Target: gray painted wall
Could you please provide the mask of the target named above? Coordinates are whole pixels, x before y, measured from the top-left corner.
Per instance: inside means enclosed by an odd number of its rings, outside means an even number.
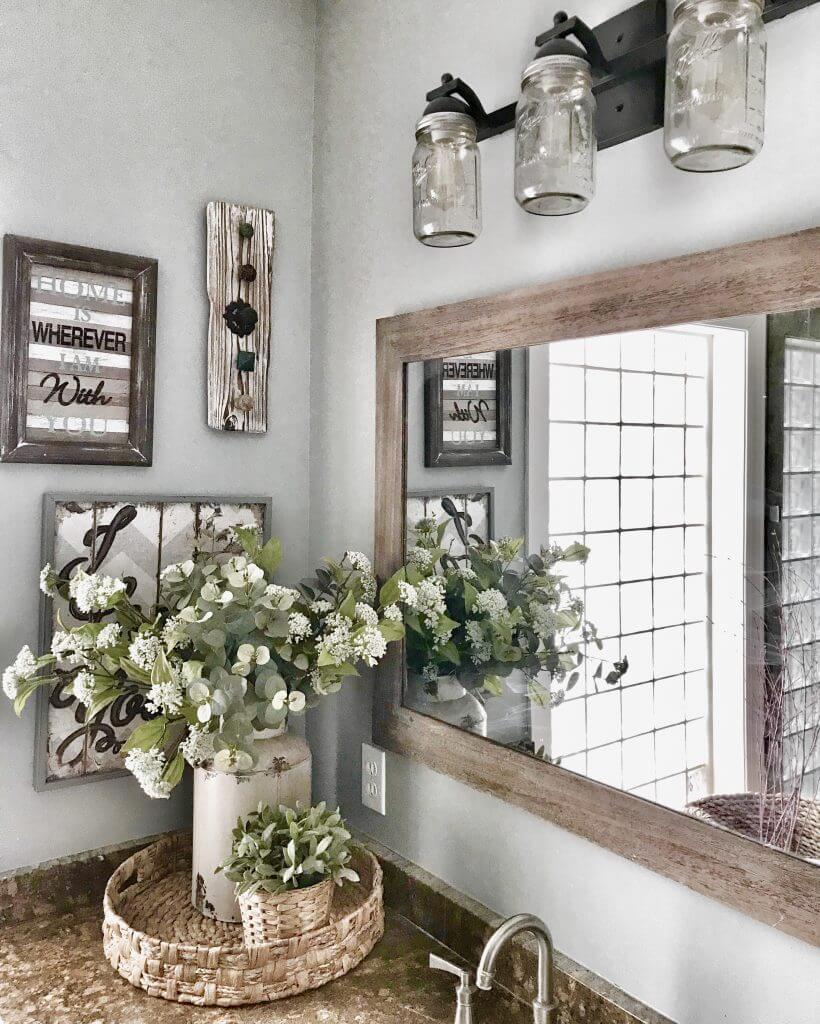
[[[410,157],[424,93],[448,70],[472,83],[489,109],[515,97],[521,69],[532,55],[530,40],[548,25],[552,10],[530,0],[454,0],[447,4],[420,1],[339,0],[321,5],[314,196],[311,511],[311,549],[315,555],[350,543],[366,550],[373,544],[375,318],[520,286],[796,230],[820,221],[820,134],[815,130],[820,73],[815,51],[820,23],[816,7],[770,26],[767,136],[762,155],[747,168],[716,176],[682,175],[666,161],[659,132],[600,154],[597,199],[578,217],[538,219],[518,211],[512,196],[512,137],[508,135],[483,143],[484,234],[474,246],[450,251],[426,250],[414,241],[411,228]],[[352,686],[310,723],[320,791],[338,797],[359,826],[503,914],[530,909],[550,921],[558,947],[683,1024],[808,1024],[816,1019],[817,951],[542,821],[401,758],[388,757],[387,818],[359,808],[359,744],[370,732],[370,687]],[[572,10],[594,25],[623,7],[621,0],[580,0]]]
[[[286,540],[285,575],[297,579],[304,571],[307,553],[308,450],[311,174],[315,5],[307,0],[222,0],[205,4],[159,0],[7,0],[0,15],[3,53],[0,93],[4,129],[0,149],[0,230],[152,256],[159,260],[154,466],[149,469],[0,465],[0,504],[4,525],[0,539],[0,664],[6,665],[23,643],[36,644],[41,497],[45,491],[100,493],[260,493],[274,497],[274,527]],[[276,211],[275,292],[269,433],[255,438],[210,431],[206,425],[205,203],[218,198],[270,207]],[[34,703],[18,723],[7,700],[0,701],[0,744],[3,784],[0,794],[0,870],[161,831],[188,820],[190,796],[182,787],[169,802],[149,801],[130,778],[37,795],[31,789]]]

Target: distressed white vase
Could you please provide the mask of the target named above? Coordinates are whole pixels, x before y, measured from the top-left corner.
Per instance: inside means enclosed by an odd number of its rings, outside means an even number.
[[[487,712],[480,700],[473,694],[467,691],[453,676],[445,675],[439,676],[437,680],[437,695],[430,694],[426,689],[427,683],[423,677],[408,675],[403,704],[413,709],[464,730],[483,736],[487,736]]]
[[[258,765],[249,772],[223,773],[204,766],[196,768],[194,774],[194,810],[192,878],[191,899],[194,907],[207,917],[235,923],[241,920],[233,883],[214,869],[230,854],[233,830],[238,818],[256,809],[260,801],[275,807],[280,805],[309,807],[311,803],[312,760],[310,750],[305,740],[280,729],[257,734],[256,747],[259,757]]]

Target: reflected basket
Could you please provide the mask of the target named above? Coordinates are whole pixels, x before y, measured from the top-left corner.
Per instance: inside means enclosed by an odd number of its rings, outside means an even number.
[[[766,798],[766,808],[761,815],[761,796],[755,793],[721,794],[701,798],[687,805],[687,812],[708,822],[740,833],[757,841],[780,848],[807,859],[820,859],[820,803],[807,799],[799,799],[797,807],[788,811],[793,828],[789,826],[787,835],[782,835],[786,828],[781,823],[786,817],[787,798],[770,793]]]

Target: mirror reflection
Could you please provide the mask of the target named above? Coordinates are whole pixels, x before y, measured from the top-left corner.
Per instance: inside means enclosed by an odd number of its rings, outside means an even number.
[[[407,626],[405,704],[425,714],[611,786],[693,815],[808,859],[820,857],[820,310],[753,316],[551,343],[507,354],[483,353],[408,366],[407,380],[407,559],[393,586]]]

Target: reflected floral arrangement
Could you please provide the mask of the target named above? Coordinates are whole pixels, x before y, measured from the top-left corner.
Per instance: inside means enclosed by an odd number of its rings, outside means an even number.
[[[401,604],[404,611],[408,673],[424,680],[425,691],[435,700],[443,680],[452,679],[481,699],[502,695],[506,686],[523,691],[538,706],[556,706],[579,681],[588,646],[602,649],[595,626],[585,618],[583,601],[571,591],[560,571],[561,563],[586,561],[590,549],[577,542],[565,548],[553,546],[536,554],[522,554],[523,539],[504,538],[486,542],[469,532],[469,518],[447,499],[441,505],[452,521],[463,548],[463,554],[454,554],[442,544],[448,523],[425,518],[415,525],[407,563],[382,587],[381,602]],[[608,668],[599,660],[592,677],[616,685],[629,667],[625,657]]]

